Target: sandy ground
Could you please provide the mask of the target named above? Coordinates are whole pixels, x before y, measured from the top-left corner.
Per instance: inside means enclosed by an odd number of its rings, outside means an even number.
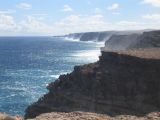
[[[106,52],[115,52],[119,54],[124,54],[132,56],[140,57],[140,58],[155,59],[160,59],[160,48],[152,48],[148,49],[139,49],[125,50],[117,51],[113,51],[103,50]]]
[[[83,112],[79,112],[63,113],[58,113],[52,112],[54,113],[49,113],[43,114],[39,116],[34,119],[29,119],[32,120],[160,120],[160,112],[151,113],[143,117],[139,117],[127,115],[122,115],[114,117],[111,117],[106,115],[93,113]]]
[[[0,113],[0,120],[23,120],[23,118],[19,116],[10,116],[6,114],[2,113]]]

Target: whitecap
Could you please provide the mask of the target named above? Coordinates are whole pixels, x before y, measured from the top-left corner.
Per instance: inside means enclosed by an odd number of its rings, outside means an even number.
[[[80,42],[80,39],[78,38],[76,39],[68,37],[64,37],[63,39],[67,41]]]
[[[76,59],[82,62],[83,61],[86,63],[93,62],[97,61],[99,57],[101,54],[100,50],[80,50],[82,51],[78,51],[72,54],[71,56],[76,58],[73,59]]]
[[[81,51],[76,52],[71,56],[78,57],[98,57],[100,54],[100,50],[83,50]]]
[[[60,76],[58,75],[50,75],[51,78],[58,78]]]
[[[17,94],[12,94],[7,96],[1,97],[0,96],[1,101],[3,99],[12,98],[10,97],[15,97],[16,95]]]
[[[11,86],[7,85],[9,86],[3,86],[2,85],[1,90],[5,89],[4,90],[16,91],[20,91],[22,92],[26,91],[26,88],[22,86],[16,87],[18,86]]]

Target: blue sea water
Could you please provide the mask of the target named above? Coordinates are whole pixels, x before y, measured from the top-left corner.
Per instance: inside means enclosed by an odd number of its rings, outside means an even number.
[[[19,114],[24,116],[24,111],[27,106],[36,101],[37,101],[40,96],[47,92],[46,85],[55,80],[60,74],[64,74],[72,71],[75,65],[80,65],[92,62],[97,61],[98,57],[100,53],[99,48],[104,45],[102,43],[88,42],[71,41],[60,38],[46,37],[0,37],[0,112],[5,112],[14,115]]]

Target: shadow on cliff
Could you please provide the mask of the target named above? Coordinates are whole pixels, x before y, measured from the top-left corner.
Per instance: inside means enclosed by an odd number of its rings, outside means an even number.
[[[110,52],[104,52],[100,58],[98,62],[86,65],[80,66],[76,66],[73,72],[69,74],[60,76],[59,79],[54,82],[49,84],[48,88],[49,92],[41,98],[38,101],[27,108],[25,116],[27,118],[33,118],[38,115],[42,113],[53,112],[62,112],[83,111],[100,113],[107,114],[112,116],[121,115],[129,115],[144,116],[151,112],[160,111],[160,59],[148,59],[136,57]]]

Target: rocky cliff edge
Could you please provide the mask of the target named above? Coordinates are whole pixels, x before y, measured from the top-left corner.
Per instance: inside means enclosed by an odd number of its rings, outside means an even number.
[[[48,84],[50,85],[46,88],[50,91],[46,94],[36,102],[29,106],[26,110],[25,118],[34,118],[39,115],[43,113],[56,112],[71,112],[76,111],[93,112],[110,115],[110,116],[125,115],[129,115],[144,116],[152,112],[160,112],[160,56],[156,56],[160,53],[159,47],[155,49],[144,49],[125,51],[118,51],[120,52],[112,51],[103,51],[99,61],[91,64],[80,66],[76,66],[73,72],[69,74],[65,75],[61,75],[55,82]]]

